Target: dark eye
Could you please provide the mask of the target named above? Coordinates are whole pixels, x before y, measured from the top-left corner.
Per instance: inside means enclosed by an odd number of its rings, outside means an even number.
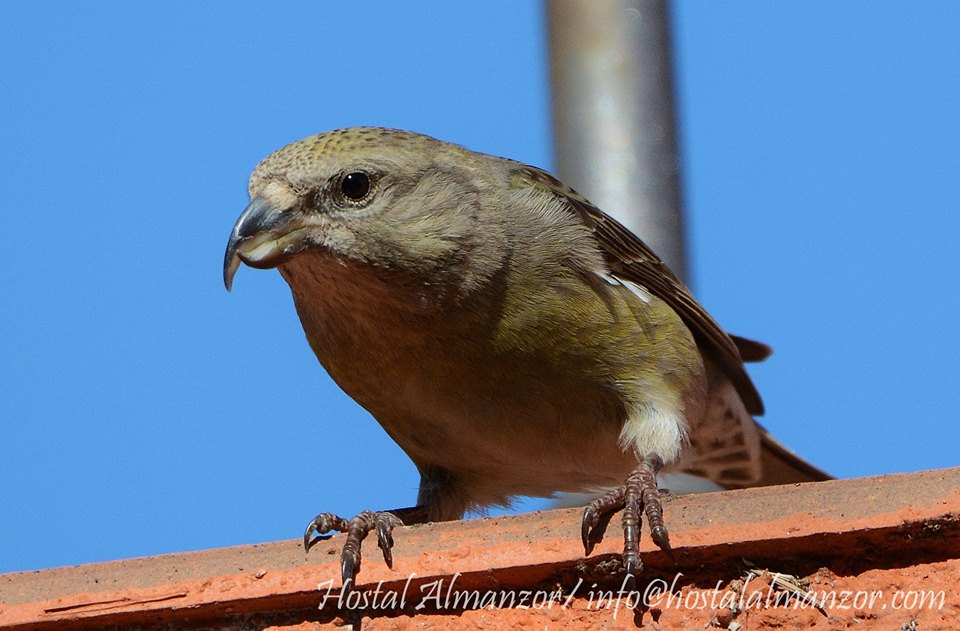
[[[368,195],[371,187],[369,177],[365,172],[350,172],[342,178],[340,186],[341,191],[346,198],[357,201],[361,200]]]

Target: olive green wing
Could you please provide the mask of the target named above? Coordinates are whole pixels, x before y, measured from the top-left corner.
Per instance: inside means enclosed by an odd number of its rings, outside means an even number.
[[[614,276],[639,284],[672,307],[691,330],[703,350],[710,354],[732,381],[748,412],[755,415],[763,414],[763,403],[743,365],[745,359],[759,361],[770,354],[770,349],[764,344],[743,338],[735,338],[726,333],[692,295],[688,289],[644,242],[624,226],[602,211],[572,189],[544,171],[518,163],[516,172],[517,184],[535,187],[553,194],[593,232],[609,270]]]

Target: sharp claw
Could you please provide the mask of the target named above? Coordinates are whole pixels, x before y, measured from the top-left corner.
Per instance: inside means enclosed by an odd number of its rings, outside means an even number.
[[[677,564],[677,560],[675,555],[672,549],[669,545],[669,542],[664,550],[667,554],[672,563],[675,565]]]
[[[352,584],[356,575],[360,568],[359,557],[351,551],[343,549],[341,563],[341,575],[344,593],[345,596],[352,587]]]
[[[592,524],[590,519],[589,512],[585,512],[581,525],[581,535],[582,541],[585,551],[585,556],[589,556],[593,550],[594,544],[591,537],[591,529],[596,524]]]
[[[320,514],[310,521],[303,535],[304,550],[308,553],[311,547],[320,539],[319,535],[320,535],[319,531],[323,525],[322,522],[323,514]],[[314,532],[317,532],[318,536],[317,537],[313,537]]]
[[[353,584],[353,580],[349,578],[343,579],[342,583],[340,600],[343,602],[349,602],[348,598],[352,590]]]
[[[392,529],[392,525],[381,520],[377,522],[376,527],[378,541],[378,545],[382,548],[390,548],[393,546]]]
[[[669,537],[667,529],[663,526],[657,526],[651,530],[652,539],[657,546],[667,553],[673,563],[676,563],[676,559],[669,541]]]
[[[591,554],[597,543],[601,541],[612,514],[624,506],[624,496],[622,488],[612,490],[612,491],[590,502],[584,510],[581,525],[581,539],[587,556]]]
[[[392,555],[393,539],[391,531],[392,526],[381,521],[378,521],[377,526],[378,547],[380,547],[385,562],[389,569],[393,569],[393,559]]]
[[[625,559],[625,573],[629,580],[633,580],[638,573],[638,567],[640,563],[639,559],[627,558],[629,559]]]
[[[393,562],[392,551],[390,547],[381,547],[383,558],[385,563],[389,569],[393,569]]]

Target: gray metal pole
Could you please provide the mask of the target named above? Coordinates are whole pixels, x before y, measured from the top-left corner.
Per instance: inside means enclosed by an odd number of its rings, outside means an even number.
[[[559,177],[640,236],[680,278],[685,278],[686,266],[679,180],[679,159],[676,141],[668,7],[664,0],[547,0],[556,159]]]

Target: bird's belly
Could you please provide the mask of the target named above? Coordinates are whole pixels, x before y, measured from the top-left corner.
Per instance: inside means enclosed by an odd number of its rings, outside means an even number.
[[[619,484],[636,462],[635,456],[620,449],[618,439],[625,415],[617,392],[580,376],[559,373],[533,358],[488,358],[484,361],[473,361],[459,354],[462,350],[448,346],[445,350],[433,349],[443,357],[426,362],[379,362],[377,388],[369,388],[369,380],[342,379],[343,389],[374,415],[390,435],[420,467],[438,467],[449,473],[480,504],[501,502],[511,495],[548,496],[558,491],[583,491]],[[338,367],[330,366],[331,373],[337,378]]]
[[[581,319],[573,314],[563,322],[540,318],[538,311],[512,322],[505,330],[515,336],[512,344],[501,344],[496,336],[504,330],[503,319],[475,305],[441,309],[431,295],[420,296],[414,290],[353,269],[349,283],[340,282],[336,266],[307,265],[296,257],[280,269],[291,285],[303,327],[317,357],[341,388],[372,414],[421,469],[442,469],[477,504],[498,503],[515,494],[546,496],[559,491],[581,491],[619,484],[637,461],[633,451],[621,449],[620,435],[628,414],[616,369],[609,357],[595,348],[584,353],[581,346],[591,328],[610,326],[610,322]],[[602,304],[590,313],[605,314]],[[636,368],[635,356],[627,362]]]

